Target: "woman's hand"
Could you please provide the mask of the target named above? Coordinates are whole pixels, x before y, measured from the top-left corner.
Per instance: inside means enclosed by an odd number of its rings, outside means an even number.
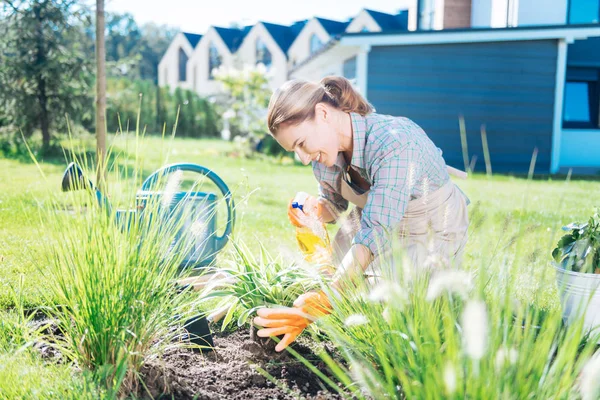
[[[331,313],[331,305],[327,297],[323,291],[309,292],[302,295],[294,302],[294,307],[276,308],[264,308],[257,311],[258,316],[254,318],[253,324],[264,327],[257,332],[258,337],[264,337],[284,335],[283,339],[278,344],[275,349],[278,352],[282,351],[294,341],[310,323],[323,316]]]

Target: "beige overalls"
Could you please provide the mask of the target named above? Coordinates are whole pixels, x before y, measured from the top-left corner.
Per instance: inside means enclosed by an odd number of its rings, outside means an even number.
[[[463,250],[467,240],[467,233],[469,222],[467,209],[468,199],[450,179],[448,182],[436,190],[417,199],[410,200],[397,232],[400,239],[401,245],[409,259],[415,267],[423,266],[429,256],[434,255],[450,262],[460,262]],[[360,228],[360,221],[362,210],[366,204],[369,190],[363,193],[357,193],[350,183],[350,176],[346,173],[342,173],[341,196],[348,201],[356,206],[343,221],[333,241],[335,266],[339,264],[350,248],[354,237]],[[367,275],[378,275],[377,257],[367,271]],[[464,173],[447,166],[449,174],[460,176]]]

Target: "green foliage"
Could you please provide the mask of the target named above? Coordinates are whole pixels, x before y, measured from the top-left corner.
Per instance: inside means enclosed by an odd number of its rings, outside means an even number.
[[[66,364],[42,363],[38,348],[45,345],[41,339],[43,330],[47,327],[48,323],[37,323],[34,319],[36,314],[32,312],[26,313],[23,294],[24,280],[22,275],[18,285],[11,285],[11,292],[15,306],[13,310],[0,313],[0,398],[6,399],[29,398],[60,399],[89,399],[98,398],[100,393],[86,374],[77,373],[73,374],[70,365]]]
[[[127,219],[127,226],[116,223],[116,210],[97,207],[91,193],[69,192],[67,201],[51,197],[41,210],[40,227],[48,239],[44,244],[47,269],[49,314],[57,322],[62,335],[57,340],[61,353],[87,371],[92,371],[96,379],[113,394],[139,391],[138,373],[147,358],[161,354],[165,348],[184,344],[180,339],[183,323],[192,316],[195,299],[186,292],[178,292],[175,282],[182,274],[179,267],[190,248],[191,243],[181,243],[173,247],[174,240],[190,210],[177,208],[177,214],[181,219],[170,218],[172,212],[158,199],[147,201],[142,213],[137,213],[135,218]],[[110,200],[127,203],[129,209],[134,209],[135,187],[124,191],[121,186],[121,170],[115,168],[109,171],[109,181],[117,191]],[[142,173],[137,154],[133,160],[126,154],[119,154],[114,158],[123,158],[132,163],[133,169],[126,173],[138,178]],[[96,175],[88,162],[83,160],[88,176]],[[156,189],[165,187],[166,179],[159,179]],[[136,135],[136,149],[140,139]]]
[[[588,223],[582,224],[576,223],[572,223],[564,227],[563,230],[570,231],[559,240],[556,247],[552,253],[553,259],[562,267],[576,272],[587,273],[600,273],[600,213],[598,210],[594,215],[590,217]]]
[[[221,106],[229,109],[224,114],[224,122],[227,129],[243,137],[239,142],[239,146],[245,146],[247,150],[240,150],[241,153],[250,154],[255,151],[273,155],[278,155],[286,152],[270,137],[265,121],[271,90],[268,85],[268,74],[263,64],[253,67],[247,66],[242,70],[222,67],[215,71],[215,79],[222,84],[228,97]],[[230,137],[237,137],[233,133]]]
[[[144,125],[140,128],[150,133],[161,133],[165,127],[169,134],[177,122],[177,136],[198,138],[218,136],[218,116],[212,103],[200,97],[192,91],[178,88],[172,93],[166,88],[159,88],[149,80],[131,80],[124,78],[109,78],[107,82],[107,126],[108,132],[129,131],[135,130],[139,112],[140,120]]]
[[[597,336],[585,337],[581,320],[564,327],[560,309],[543,312],[515,300],[514,286],[489,285],[491,276],[484,267],[476,275],[454,269],[432,271],[419,270],[410,278],[398,271],[406,270],[397,258],[393,271],[384,265],[384,278],[371,288],[360,287],[360,291],[346,293],[334,302],[335,313],[320,325],[341,352],[346,362],[344,366],[324,357],[341,382],[359,398],[429,399],[434,398],[462,399],[467,398],[487,399],[496,398],[576,398],[582,370],[596,349]]]
[[[84,33],[77,24],[77,19],[82,16],[76,1],[36,0],[12,2],[12,7],[6,7],[7,15],[0,27],[2,29],[0,45],[0,106],[4,112],[0,124],[22,130],[25,135],[30,136],[36,128],[42,130],[43,148],[49,148],[51,140],[51,131],[66,130],[66,114],[73,116],[76,122],[89,127],[93,119],[92,98],[92,60],[86,54]]]
[[[210,313],[217,313],[221,311],[227,311],[222,323],[222,330],[226,329],[235,315],[239,315],[237,325],[242,326],[246,323],[249,317],[253,316],[258,308],[269,306],[284,306],[291,307],[298,296],[319,286],[316,270],[312,271],[305,266],[300,266],[293,262],[282,260],[281,256],[274,257],[261,245],[260,257],[255,257],[247,246],[240,242],[232,241],[235,250],[233,259],[229,261],[227,266],[218,268],[214,272],[219,272],[230,275],[226,283],[219,282],[217,287],[210,285],[206,288],[202,295],[203,302],[215,299],[221,299]]]
[[[106,13],[106,50],[107,70],[108,76],[127,78],[131,80],[141,79],[157,82],[158,72],[158,64],[177,32],[174,28],[149,23],[139,26],[131,14]],[[90,32],[90,40],[93,44],[95,32]],[[90,53],[93,57],[93,47]]]

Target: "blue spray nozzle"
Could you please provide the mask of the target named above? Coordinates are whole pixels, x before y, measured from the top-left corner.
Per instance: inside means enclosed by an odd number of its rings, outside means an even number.
[[[303,205],[298,203],[299,202],[292,202],[292,208],[297,208],[301,210],[302,212],[303,210]]]

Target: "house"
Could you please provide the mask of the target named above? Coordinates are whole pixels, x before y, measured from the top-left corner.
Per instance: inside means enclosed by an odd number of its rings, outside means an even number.
[[[294,68],[299,62],[303,61],[320,50],[328,42],[334,37],[344,32],[347,27],[349,22],[344,22],[336,21],[315,17],[306,22],[305,25],[288,49],[288,68]]]
[[[493,172],[527,173],[535,148],[537,173],[555,173],[568,171],[596,173],[600,171],[600,47],[599,2],[579,0],[474,0],[467,2],[472,26],[460,29],[447,29],[443,23],[453,19],[448,17],[450,0],[417,1],[417,10],[430,10],[426,13],[421,12],[416,31],[376,32],[346,32],[324,46],[322,50],[290,70],[290,77],[317,80],[334,71],[341,71],[344,76],[355,81],[357,88],[366,95],[380,113],[406,116],[418,122],[442,150],[449,164],[463,168],[463,154],[459,131],[459,116],[463,116],[466,124],[468,157],[477,172],[485,169],[481,130],[484,126]]]
[[[187,74],[187,65],[192,54],[198,43],[201,39],[202,35],[184,32],[180,32],[175,36],[158,65],[158,82],[160,87],[164,86],[190,88],[190,81]]]
[[[332,39],[346,32],[357,30],[374,32],[408,30],[408,10],[400,11],[396,14],[387,14],[372,10],[363,10],[353,19],[344,22],[315,17],[309,20],[298,21],[289,26],[263,22],[259,22],[252,26],[237,28],[210,27],[204,35],[198,35],[193,47],[185,39],[187,34],[177,35],[159,64],[159,82],[160,86],[180,87],[190,89],[204,96],[218,95],[222,90],[221,85],[212,78],[212,71],[221,66],[242,69],[244,65],[264,64],[270,72],[269,84],[274,90],[289,78],[289,70],[323,50]],[[344,66],[340,63],[329,68],[330,73],[341,74]],[[345,68],[353,68],[350,64]]]
[[[288,78],[288,50],[305,25],[307,21],[299,21],[290,26],[287,26],[264,22],[259,22],[253,26],[245,37],[237,52],[239,68],[245,64],[256,65],[260,63],[264,65],[270,73],[269,85],[274,90],[285,82]]]
[[[187,69],[189,77],[187,87],[204,96],[212,95],[221,91],[221,87],[220,83],[214,80],[213,71],[221,66],[228,67],[234,67],[235,63],[235,55],[242,43],[245,37],[251,29],[251,26],[239,28],[229,28],[217,27],[211,26],[199,41],[193,53],[188,62]]]

